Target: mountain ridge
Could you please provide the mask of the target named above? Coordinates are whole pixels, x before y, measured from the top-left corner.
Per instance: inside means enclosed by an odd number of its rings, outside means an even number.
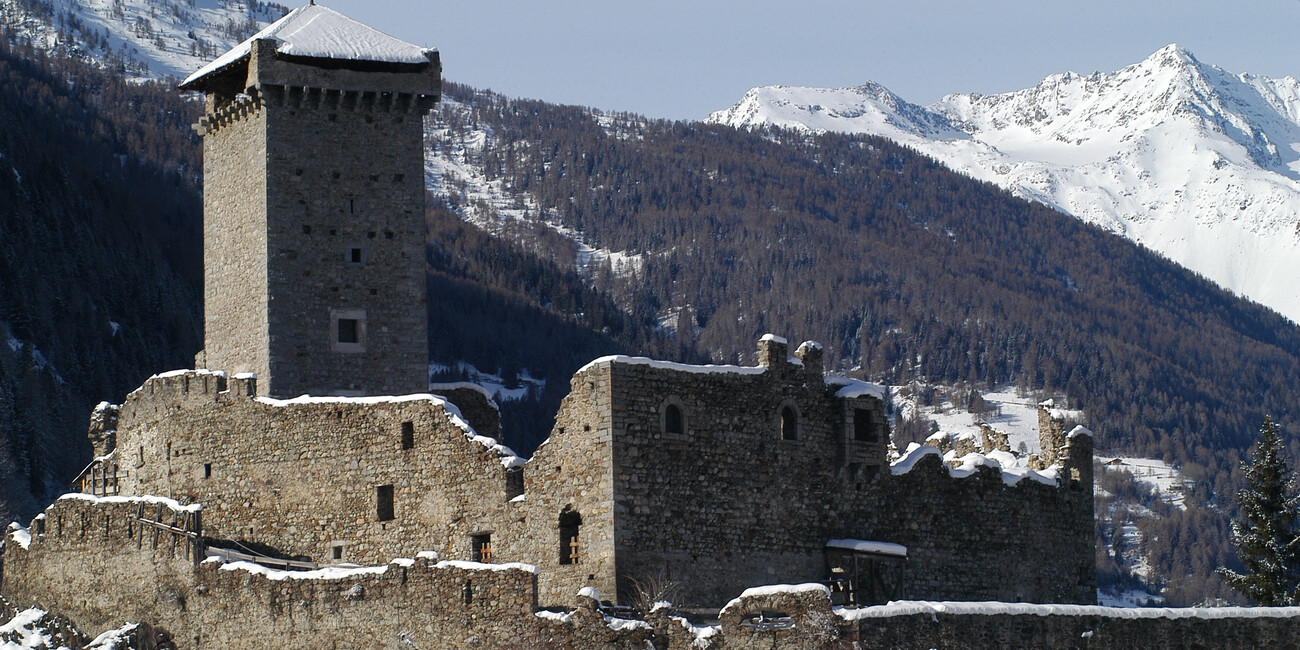
[[[1273,308],[1295,321],[1300,318],[1300,288],[1295,287],[1286,261],[1300,252],[1300,84],[1293,76],[1276,79],[1247,74],[1236,75],[1199,61],[1189,50],[1175,44],[1162,48],[1143,61],[1110,73],[1052,75],[1030,88],[1001,94],[950,94],[926,108],[908,103],[877,84],[840,89],[763,86],[749,91],[736,106],[713,113],[707,121],[742,128],[776,126],[806,130],[880,135],[915,149],[964,174],[994,184],[1142,243],[1233,291]]]

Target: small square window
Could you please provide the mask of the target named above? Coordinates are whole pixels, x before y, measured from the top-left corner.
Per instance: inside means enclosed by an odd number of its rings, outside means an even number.
[[[341,561],[343,558],[343,546],[338,545],[333,547],[332,548],[332,559],[335,561]]]
[[[366,311],[362,309],[330,309],[330,316],[331,320],[329,338],[331,348],[334,352],[347,353],[364,353],[366,349],[367,328],[366,321]]]
[[[363,249],[360,247],[350,247],[348,250],[347,261],[351,264],[358,265],[363,264],[364,260]]]
[[[340,343],[354,344],[359,343],[359,328],[357,319],[341,318],[338,321],[338,336],[337,341]]]

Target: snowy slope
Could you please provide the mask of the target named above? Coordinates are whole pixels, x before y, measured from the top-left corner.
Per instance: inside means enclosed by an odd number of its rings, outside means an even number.
[[[42,0],[0,0],[0,23],[32,39],[39,47],[66,52],[106,64],[123,66],[130,74],[139,78],[185,77],[287,12],[283,5],[255,0]]]
[[[844,89],[769,87],[752,89],[735,107],[712,114],[707,121],[741,127],[768,125],[884,136],[932,156],[956,170],[1056,208],[1141,243],[1224,286],[1300,321],[1300,283],[1295,283],[1294,260],[1300,249],[1300,81],[1231,73],[1201,62],[1178,45],[1169,45],[1138,64],[1110,73],[1052,75],[1032,88],[1000,95],[954,94],[926,108],[910,104],[876,84]]]

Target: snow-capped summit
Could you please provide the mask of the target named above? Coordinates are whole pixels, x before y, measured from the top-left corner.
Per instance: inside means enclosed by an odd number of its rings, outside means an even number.
[[[66,53],[123,69],[136,78],[184,77],[287,12],[283,5],[259,0],[0,0],[0,24],[29,39],[39,48]]]
[[[1300,251],[1300,82],[1291,77],[1279,79],[1230,72],[1202,62],[1183,46],[1168,45],[1137,64],[1109,73],[1051,75],[1032,88],[1001,94],[951,94],[927,108],[910,104],[875,84],[843,89],[768,87],[752,89],[734,108],[714,113],[707,121],[741,127],[776,125],[803,129],[881,135],[925,152],[953,168],[1134,239],[1225,286],[1300,321],[1300,288],[1292,262]]]

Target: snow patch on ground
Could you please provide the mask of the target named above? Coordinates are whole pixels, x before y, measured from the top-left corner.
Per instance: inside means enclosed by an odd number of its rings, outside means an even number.
[[[533,377],[528,369],[521,369],[511,381],[499,375],[480,370],[472,364],[460,360],[453,365],[430,363],[430,372],[431,384],[439,386],[451,386],[460,384],[449,378],[465,378],[467,386],[475,387],[496,403],[536,400],[545,388],[547,380]],[[439,377],[447,378],[447,381],[434,380]]]
[[[1097,461],[1101,463],[1106,472],[1129,472],[1136,481],[1152,488],[1162,500],[1179,509],[1185,509],[1185,494],[1194,487],[1194,482],[1184,478],[1177,469],[1162,460],[1126,457],[1097,456]]]

